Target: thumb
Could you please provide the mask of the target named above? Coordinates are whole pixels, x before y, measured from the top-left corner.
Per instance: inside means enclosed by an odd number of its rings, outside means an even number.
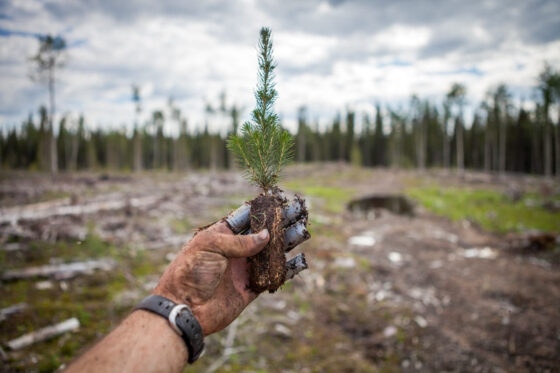
[[[256,234],[242,235],[235,235],[219,233],[213,234],[213,238],[210,243],[210,249],[219,253],[229,258],[236,258],[249,257],[254,255],[261,251],[265,247],[269,240],[269,233],[267,229],[265,229]]]

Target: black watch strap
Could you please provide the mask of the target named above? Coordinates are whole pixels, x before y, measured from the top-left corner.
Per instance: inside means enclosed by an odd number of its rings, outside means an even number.
[[[170,322],[170,326],[179,334],[186,344],[189,353],[188,362],[192,364],[200,357],[204,350],[204,344],[202,328],[197,320],[188,306],[184,305],[178,305],[174,302],[164,297],[157,295],[150,295],[141,301],[135,308],[149,311],[159,315],[165,318]]]

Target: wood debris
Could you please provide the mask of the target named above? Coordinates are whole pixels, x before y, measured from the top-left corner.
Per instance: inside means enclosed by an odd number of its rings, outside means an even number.
[[[78,216],[96,213],[101,211],[120,210],[129,207],[135,208],[148,206],[154,204],[160,200],[161,196],[148,196],[140,198],[121,198],[103,201],[97,201],[85,204],[76,205],[66,204],[56,205],[40,203],[36,204],[4,209],[0,209],[0,223],[8,223],[15,224],[21,220],[36,220],[49,218],[55,216],[62,216],[73,215]]]
[[[28,304],[23,302],[22,303],[18,303],[14,305],[1,309],[0,310],[0,321],[4,320],[9,316],[16,313],[20,312],[28,308]]]
[[[36,331],[21,336],[8,342],[7,345],[11,350],[18,350],[39,342],[41,342],[67,332],[77,330],[80,326],[79,320],[77,318],[73,317],[57,324],[45,327]]]
[[[100,259],[98,260],[91,260],[80,262],[68,263],[53,265],[47,265],[35,267],[29,267],[21,269],[8,270],[1,275],[1,279],[4,281],[27,279],[39,277],[51,277],[58,280],[67,279],[83,274],[92,274],[95,270],[110,271],[115,268],[116,262],[111,259]]]

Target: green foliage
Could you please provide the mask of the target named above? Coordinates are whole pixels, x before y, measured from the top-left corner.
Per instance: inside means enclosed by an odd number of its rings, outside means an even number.
[[[516,202],[494,190],[457,188],[422,187],[408,189],[407,194],[422,204],[429,210],[439,215],[445,216],[455,221],[459,220],[468,219],[489,230],[502,233],[510,231],[522,231],[532,229],[543,231],[554,232],[560,231],[560,214],[549,211],[542,207],[545,201],[540,197],[528,194]]]
[[[325,186],[315,185],[316,181],[312,179],[304,179],[296,181],[292,181],[284,184],[287,188],[303,194],[308,197],[313,197],[321,199],[324,201],[324,207],[326,211],[333,213],[341,213],[344,209],[346,203],[350,200],[354,193],[354,192],[348,189],[334,186]]]
[[[383,166],[428,168],[457,165],[489,172],[514,172],[552,175],[552,171],[560,175],[560,161],[556,161],[556,155],[560,154],[555,137],[557,124],[552,122],[552,112],[560,98],[560,71],[552,66],[545,66],[537,81],[538,102],[534,109],[529,110],[517,104],[507,87],[502,85],[491,89],[468,124],[463,113],[466,86],[453,84],[442,102],[414,97],[409,106],[400,108],[377,105],[374,111],[358,112],[348,111],[335,113],[330,123],[318,124],[317,118],[307,119],[309,113],[302,107],[299,113],[298,145],[296,151],[297,161],[304,162],[344,161],[371,167]],[[227,150],[222,123],[229,121],[228,133],[236,135],[229,141],[249,142],[238,123],[241,113],[238,106],[225,100],[225,95],[221,95],[218,105],[208,106],[205,118],[205,127],[187,126],[186,118],[175,105],[170,105],[171,115],[162,115],[165,111],[161,107],[140,117],[137,112],[135,116],[135,131],[129,134],[121,128],[100,127],[96,129],[89,126],[85,116],[76,121],[70,117],[63,116],[58,123],[60,130],[53,133],[47,108],[41,107],[39,112],[0,132],[0,168],[50,171],[53,166],[51,158],[57,159],[57,168],[63,170],[180,170],[204,168],[220,169],[232,167],[231,157]],[[263,70],[259,74],[261,81],[256,92],[257,105],[250,128],[256,129],[272,120],[276,133],[289,138],[288,134],[278,129],[278,119],[271,109],[276,94],[272,80],[274,67],[270,43],[268,51],[268,84],[262,84]],[[249,178],[262,173],[269,161],[263,157],[262,162],[254,147],[247,144],[238,145],[236,150],[246,150],[254,170],[248,170]],[[275,175],[278,167],[268,167],[264,179],[271,179],[270,174]],[[363,126],[355,126],[355,115],[361,115]],[[140,95],[133,90],[133,102],[139,105]],[[162,129],[170,126],[176,128],[173,136]],[[266,66],[261,50],[259,64]],[[266,142],[261,140],[259,148],[265,148]],[[266,147],[266,154],[277,155]],[[247,161],[240,159],[244,169]]]
[[[354,145],[351,147],[350,158],[350,163],[354,166],[360,167],[363,163],[362,153],[358,147]]]
[[[38,78],[49,78],[48,71],[56,67],[62,66],[64,62],[60,59],[67,47],[66,40],[59,36],[45,35],[38,36],[39,44],[39,49],[36,55],[32,56],[30,60],[36,65]]]
[[[280,171],[286,166],[293,156],[293,137],[280,126],[278,117],[272,108],[277,95],[273,82],[275,65],[273,59],[271,33],[269,28],[262,28],[260,32],[259,53],[259,68],[257,90],[255,94],[256,100],[256,107],[252,113],[252,122],[247,122],[243,124],[240,135],[232,135],[228,142],[228,147],[237,159],[241,166],[245,169],[247,177],[253,182],[266,191],[277,185]]]

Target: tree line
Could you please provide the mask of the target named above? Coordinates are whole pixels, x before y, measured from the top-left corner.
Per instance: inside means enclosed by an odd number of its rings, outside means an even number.
[[[357,113],[352,110],[337,114],[326,127],[310,121],[304,106],[298,109],[298,125],[295,137],[295,159],[299,162],[342,161],[369,167],[435,167],[483,170],[489,172],[517,172],[560,176],[560,72],[546,63],[537,80],[535,106],[530,110],[515,102],[507,86],[502,84],[488,91],[486,98],[476,109],[471,123],[465,123],[467,87],[455,82],[439,104],[413,95],[407,107],[397,109],[377,104],[368,112]],[[207,103],[204,126],[189,130],[185,116],[170,98],[167,107],[152,112],[148,121],[141,124],[139,120],[142,107],[140,87],[132,86],[135,119],[132,132],[121,129],[87,129],[84,115],[76,119],[64,114],[55,132],[55,73],[64,65],[66,45],[64,39],[47,35],[39,38],[39,51],[30,59],[36,69],[34,78],[47,84],[50,107],[41,107],[36,115],[30,114],[23,124],[0,132],[0,166],[5,169],[34,169],[55,173],[59,170],[112,169],[141,171],[147,169],[187,170],[193,168],[230,168],[234,166],[226,147],[227,138],[238,131],[241,108],[227,104],[223,93],[215,107]],[[164,132],[166,122],[175,128],[175,136]],[[551,112],[558,109],[557,122],[553,123]],[[356,126],[356,115],[361,115],[361,127]]]
[[[342,161],[369,167],[399,167],[424,169],[430,167],[483,170],[489,172],[518,172],[549,175],[560,175],[560,123],[552,123],[550,110],[559,106],[558,73],[547,65],[540,75],[538,88],[541,98],[531,110],[515,104],[507,87],[502,84],[488,92],[487,97],[476,110],[471,123],[465,123],[466,87],[457,83],[451,86],[444,100],[439,104],[413,96],[405,109],[396,109],[375,104],[370,112],[357,113],[351,110],[336,115],[326,127],[310,121],[305,106],[298,109],[298,127],[295,136],[295,159],[299,162]],[[54,133],[47,108],[41,107],[36,116],[30,114],[22,125],[0,133],[0,161],[3,168],[20,169],[34,169],[46,171],[97,169],[101,168],[138,171],[147,169],[172,170],[187,170],[193,168],[221,169],[234,167],[233,161],[226,147],[227,136],[238,133],[240,110],[236,105],[227,105],[223,94],[217,107],[206,105],[206,123],[201,129],[189,130],[185,116],[170,99],[167,108],[152,112],[150,120],[140,126],[138,119],[141,109],[140,93],[138,87],[133,87],[132,99],[135,104],[136,119],[133,132],[123,129],[88,129],[83,115],[77,119],[64,115],[60,121],[58,133]],[[171,123],[176,129],[174,136],[164,133],[165,123]],[[55,144],[56,166],[53,170],[51,144]],[[356,130],[357,114],[362,116],[360,129]],[[210,131],[210,127],[221,127],[221,131]]]

